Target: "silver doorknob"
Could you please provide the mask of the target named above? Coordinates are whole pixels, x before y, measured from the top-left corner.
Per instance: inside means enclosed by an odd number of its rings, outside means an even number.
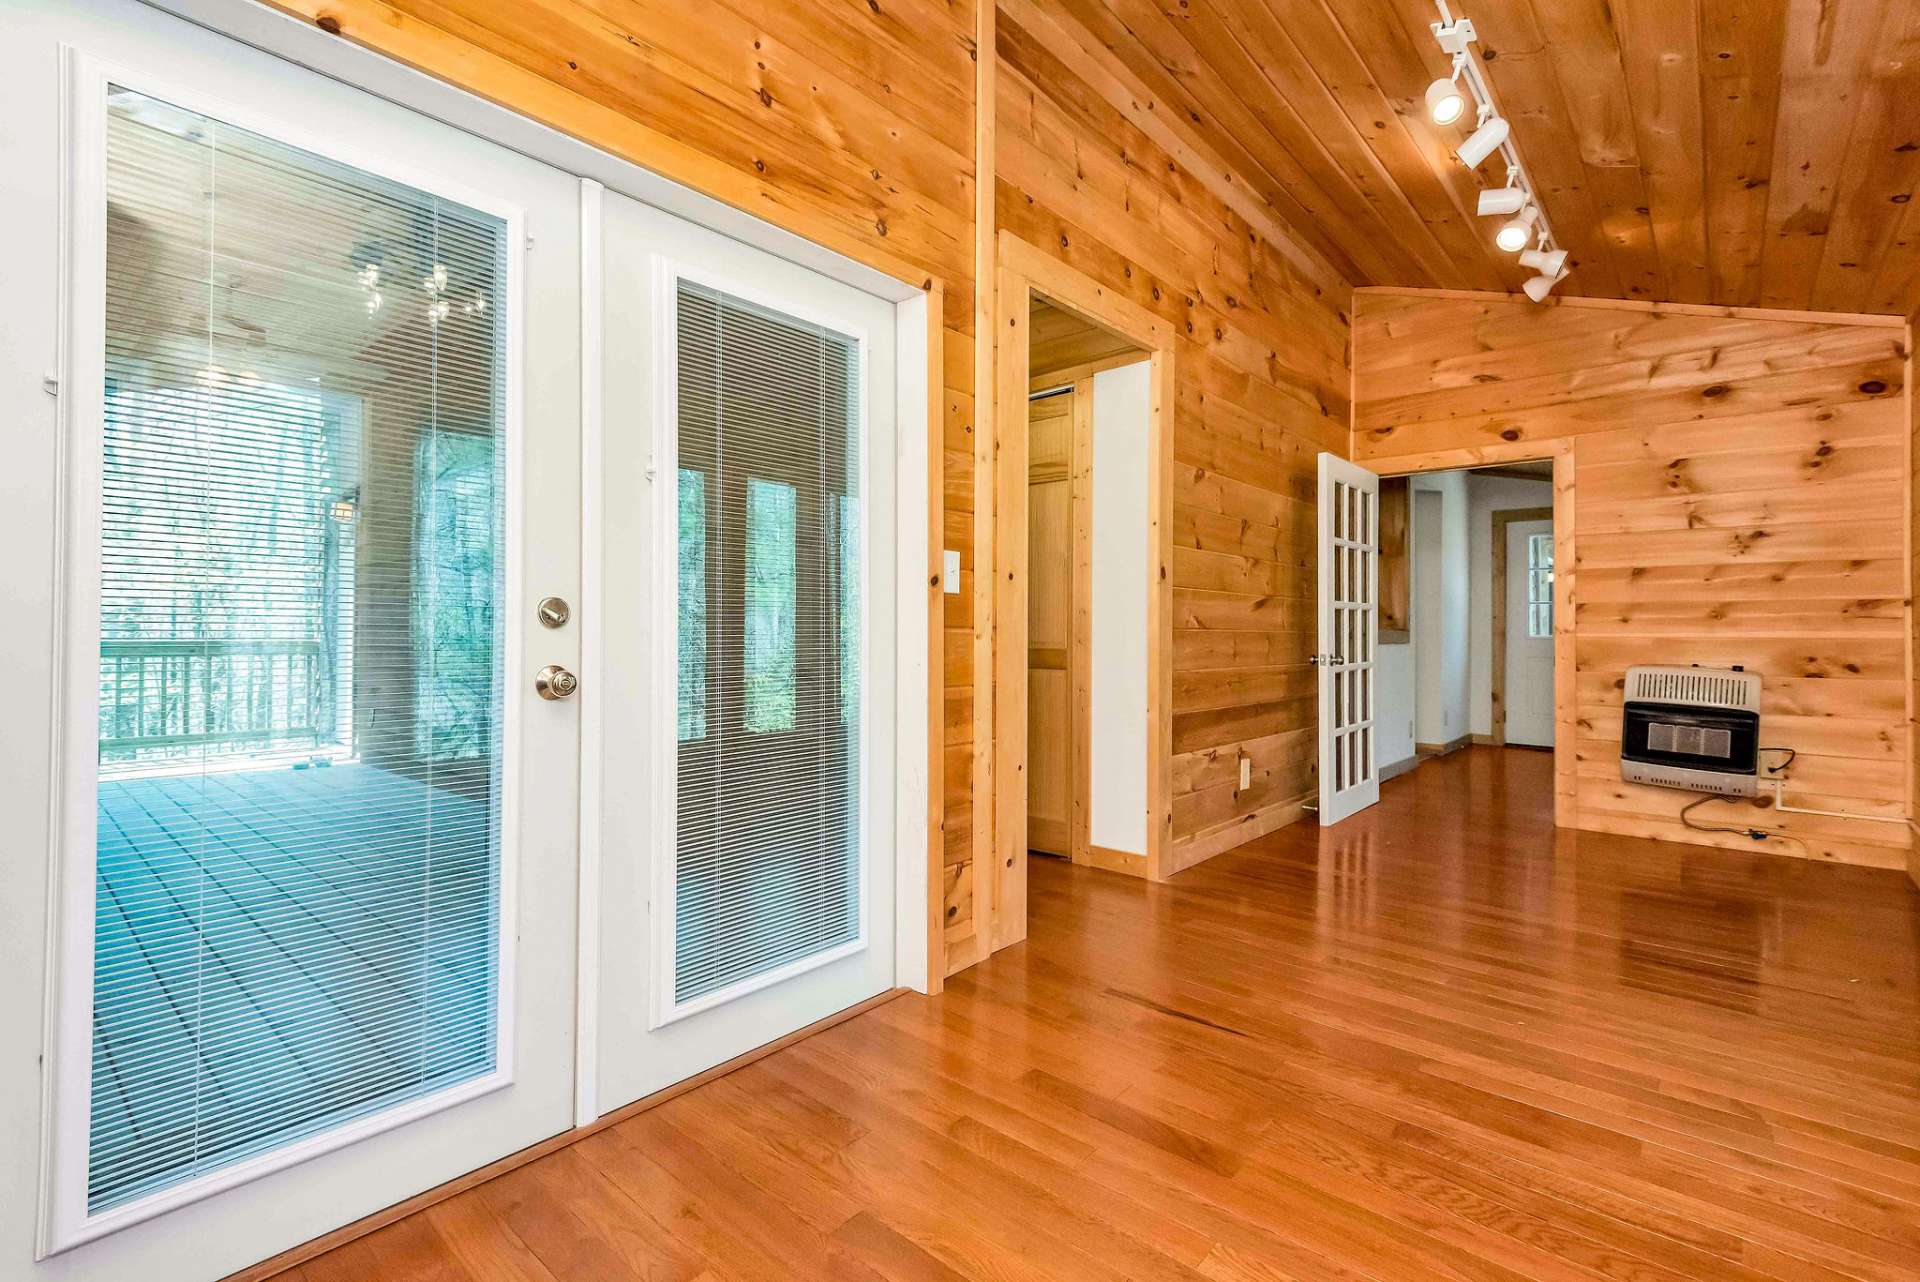
[[[542,698],[550,701],[566,699],[574,694],[578,687],[578,679],[573,673],[558,665],[546,665],[535,675],[535,689]]]

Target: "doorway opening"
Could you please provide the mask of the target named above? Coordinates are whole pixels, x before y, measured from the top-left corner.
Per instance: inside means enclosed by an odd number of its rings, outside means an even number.
[[[992,680],[976,682],[974,733],[976,737],[972,896],[974,929],[948,940],[948,973],[1026,938],[1030,720],[1061,716],[1057,709],[1028,716],[1035,650],[1065,650],[1067,675],[1040,679],[1067,692],[1066,723],[1072,720],[1073,564],[1029,570],[1034,520],[1060,523],[1052,538],[1072,548],[1072,466],[1065,464],[1065,512],[1030,513],[1029,429],[1020,416],[1032,392],[1088,380],[1084,429],[1097,443],[1106,411],[1125,404],[1144,408],[1127,414],[1133,445],[1106,468],[1092,449],[1082,485],[1095,514],[1082,542],[1086,582],[1085,671],[1095,673],[1106,639],[1094,613],[1123,599],[1099,586],[1107,544],[1139,559],[1127,574],[1145,626],[1127,626],[1125,639],[1145,652],[1132,661],[1146,676],[1108,708],[1089,685],[1084,743],[1101,751],[1104,711],[1120,712],[1144,725],[1128,800],[1144,816],[1144,852],[1114,861],[1116,869],[1155,880],[1171,873],[1171,503],[1174,340],[1172,327],[1146,308],[1004,230],[999,234],[992,331],[999,336],[991,354],[996,430],[980,434],[974,531],[977,563],[991,570],[976,577],[974,662]],[[1122,475],[1131,476],[1130,509],[1145,516],[1129,522],[1144,539],[1107,540],[1099,528],[1097,486]],[[1058,607],[1065,598],[1067,627],[1056,624],[1050,645],[1028,643],[1032,610]],[[1088,760],[1087,860],[1095,859],[1098,769]],[[1068,356],[1067,332],[1089,325],[1098,338],[1077,362]],[[1036,299],[1053,310],[1040,314],[1050,327],[1040,346],[1030,341]],[[1072,764],[1065,773],[1066,851],[1072,856]],[[1037,352],[1047,379],[1036,386],[1032,364]],[[1051,781],[1038,782],[1060,794],[1058,764]],[[1041,840],[1060,847],[1058,826]],[[1072,431],[1069,412],[1054,433]],[[1056,446],[1053,468],[1059,482],[1061,450]]]
[[[1148,760],[1149,413],[1151,351],[1040,294],[1029,296],[1026,513],[1029,586],[1027,607],[1026,850],[1139,875],[1148,858],[1148,820],[1145,803]]]
[[[1424,763],[1470,747],[1548,750],[1555,748],[1556,539],[1553,459],[1544,459],[1382,478],[1379,505],[1378,776],[1383,780],[1414,770]]]

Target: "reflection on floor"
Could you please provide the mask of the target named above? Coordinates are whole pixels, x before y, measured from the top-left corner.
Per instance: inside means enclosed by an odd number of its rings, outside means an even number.
[[[103,781],[100,789],[93,1101],[89,1194],[94,1207],[110,1205],[485,1069],[492,1061],[492,863],[487,805],[400,775],[358,764]]]
[[[1920,898],[1898,874],[1553,830],[1550,755],[1475,747],[1387,784],[1380,806],[1329,832],[1298,824],[1159,886],[1047,860],[1032,865],[1031,939],[956,979],[939,999],[901,998],[629,1121],[303,1265],[302,1282],[480,1278],[1163,1279],[1432,1282],[1914,1279],[1920,1269]]]

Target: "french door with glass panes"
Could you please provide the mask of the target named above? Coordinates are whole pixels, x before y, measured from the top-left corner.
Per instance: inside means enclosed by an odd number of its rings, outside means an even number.
[[[535,693],[534,669],[576,664],[575,636],[539,626],[533,602],[579,587],[579,192],[569,176],[135,4],[34,5],[6,57],[64,62],[71,183],[67,364],[59,392],[64,454],[57,781],[56,990],[42,1242],[51,1276],[201,1278],[220,1276],[567,1128],[571,1117],[572,988],[577,765],[576,709]],[[8,780],[9,813],[25,813],[39,780]],[[55,120],[54,98],[15,119]]]
[[[1331,454],[1320,453],[1318,471],[1318,592],[1317,623],[1319,823],[1331,825],[1375,803],[1379,798],[1375,733],[1375,655],[1378,625],[1378,475]]]
[[[881,992],[893,984],[894,664],[894,308],[891,303],[610,192],[604,198],[604,419],[588,554],[601,565],[597,722],[584,750],[600,776],[588,799],[601,846],[593,1074],[580,1106],[584,1117],[610,1110]]]

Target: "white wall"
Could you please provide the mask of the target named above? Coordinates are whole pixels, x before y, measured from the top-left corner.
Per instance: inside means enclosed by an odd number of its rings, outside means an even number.
[[[1492,628],[1492,561],[1491,516],[1496,511],[1552,507],[1552,486],[1549,481],[1478,475],[1468,475],[1468,519],[1470,524],[1471,628],[1470,644],[1471,664],[1471,733],[1483,735],[1492,734],[1491,678]]]
[[[1375,737],[1376,766],[1383,770],[1411,758],[1415,752],[1415,680],[1416,646],[1411,639],[1405,643],[1383,644],[1378,647],[1375,675]]]
[[[1096,845],[1123,852],[1147,853],[1147,752],[1149,537],[1148,439],[1150,363],[1142,362],[1096,373],[1093,380],[1091,720],[1090,840]]]

